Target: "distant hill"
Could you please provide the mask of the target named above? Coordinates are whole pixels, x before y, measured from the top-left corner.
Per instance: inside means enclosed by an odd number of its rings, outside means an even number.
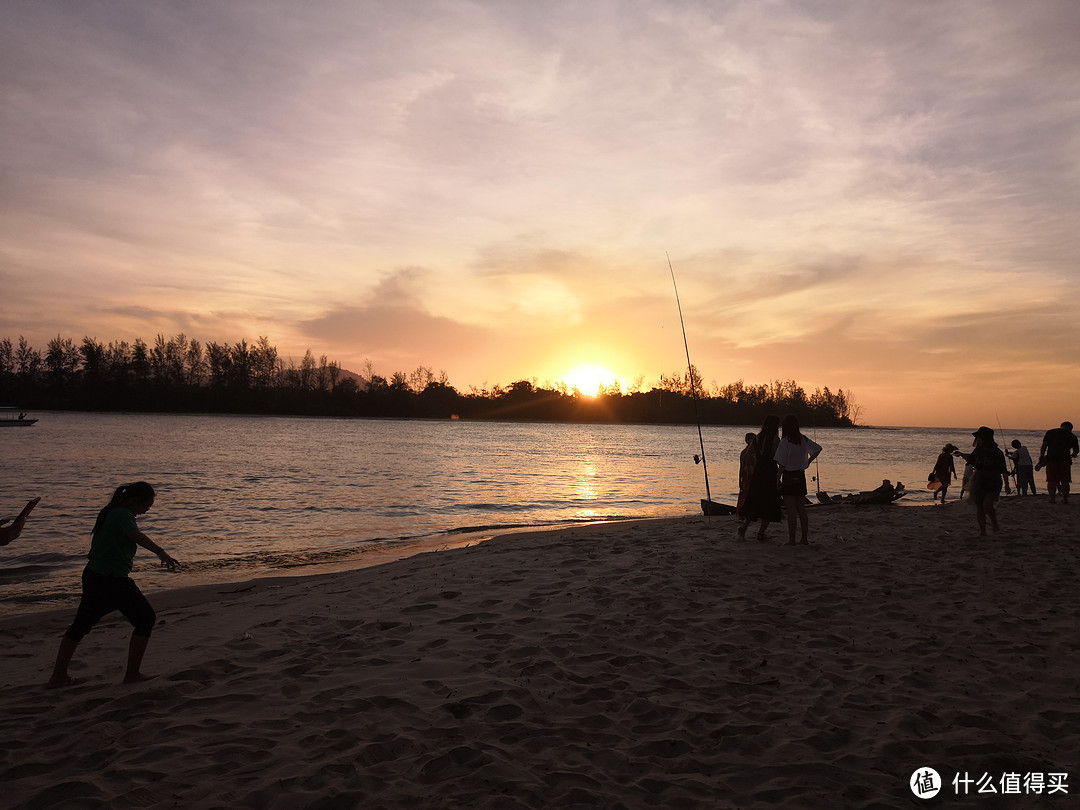
[[[340,368],[339,373],[339,382],[348,379],[354,380],[360,390],[367,390],[369,381],[366,378],[359,374],[344,368]]]

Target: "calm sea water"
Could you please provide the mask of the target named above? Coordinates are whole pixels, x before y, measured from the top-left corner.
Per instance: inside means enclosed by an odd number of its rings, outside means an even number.
[[[140,527],[185,565],[180,574],[162,572],[150,552],[139,550],[134,575],[145,590],[370,564],[410,553],[462,543],[508,529],[588,521],[697,514],[705,490],[703,468],[692,460],[700,451],[696,427],[488,423],[186,415],[39,413],[34,427],[0,429],[0,515],[16,514],[30,496],[43,497],[21,538],[0,550],[0,609],[9,613],[75,604],[94,517],[118,484],[147,479],[159,492],[154,508],[140,519]],[[970,447],[970,430],[898,429],[817,430],[816,439],[824,448],[817,468],[821,489],[837,495],[875,487],[885,478],[904,481],[915,491],[900,503],[929,504],[925,477],[944,442]],[[747,427],[703,428],[712,499],[735,503],[738,463]],[[1004,439],[1019,438],[1036,452],[1042,433],[1004,430]]]

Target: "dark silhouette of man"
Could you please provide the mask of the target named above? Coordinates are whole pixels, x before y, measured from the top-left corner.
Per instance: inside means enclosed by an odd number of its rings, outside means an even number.
[[[1080,455],[1080,443],[1073,431],[1072,422],[1064,421],[1060,427],[1046,431],[1042,444],[1036,470],[1045,467],[1047,486],[1051,503],[1056,503],[1056,493],[1061,492],[1063,503],[1067,504],[1070,491],[1072,459]]]

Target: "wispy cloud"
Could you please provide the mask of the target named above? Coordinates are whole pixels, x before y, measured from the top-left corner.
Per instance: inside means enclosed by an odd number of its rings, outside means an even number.
[[[58,332],[120,338],[205,329],[217,340],[267,335],[289,355],[312,349],[356,366],[369,358],[386,373],[420,364],[446,369],[458,386],[519,376],[556,379],[578,356],[631,379],[677,368],[681,349],[665,253],[675,265],[697,363],[708,378],[788,378],[865,390],[867,418],[883,422],[926,421],[917,403],[952,375],[1008,375],[1015,391],[1033,391],[1022,417],[1037,425],[1072,405],[1070,388],[1045,379],[1077,378],[1069,348],[1080,335],[1071,315],[1080,202],[1080,57],[1075,46],[1080,5],[1049,2],[852,3],[514,2],[240,2],[220,4],[16,2],[0,12],[0,331],[43,342]],[[973,403],[954,417],[978,421]]]

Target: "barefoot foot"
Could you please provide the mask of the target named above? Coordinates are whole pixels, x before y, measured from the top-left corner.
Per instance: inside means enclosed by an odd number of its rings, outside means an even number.
[[[85,683],[86,679],[67,676],[65,676],[58,678],[52,678],[47,682],[46,687],[50,689],[60,688],[64,688]]]

